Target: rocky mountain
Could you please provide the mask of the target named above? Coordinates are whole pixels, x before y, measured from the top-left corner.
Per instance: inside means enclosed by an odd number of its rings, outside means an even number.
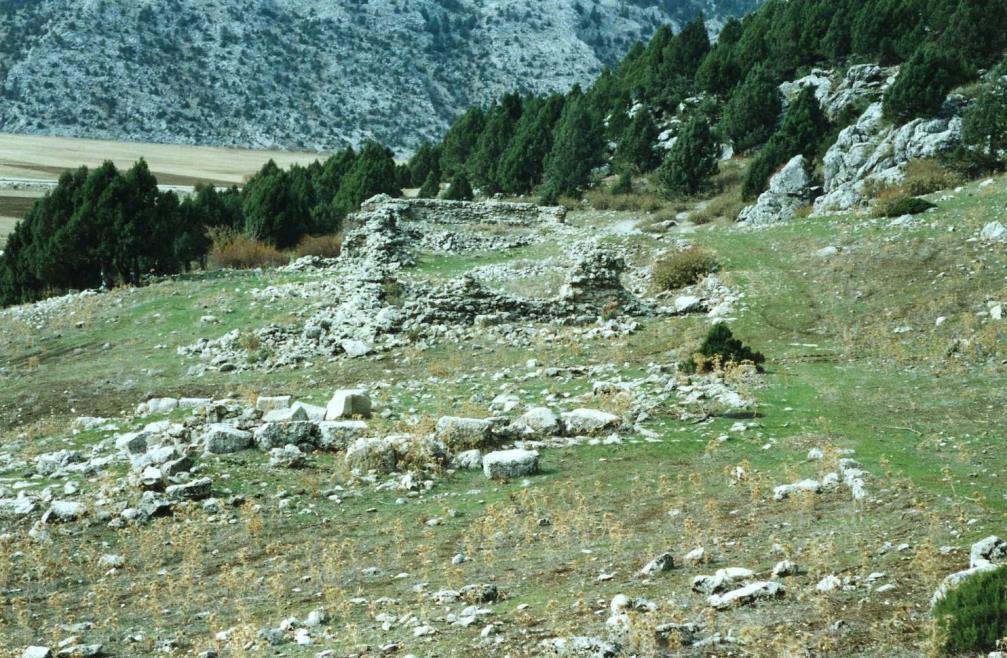
[[[335,0],[0,0],[0,131],[165,142],[319,149],[326,150],[375,138],[404,152],[424,140],[437,137],[463,109],[516,89],[539,92],[559,90],[590,81],[606,65],[615,64],[636,40],[647,39],[660,24],[679,25],[703,12],[714,32],[728,15],[741,15],[761,0],[553,0],[533,4],[519,0]]]

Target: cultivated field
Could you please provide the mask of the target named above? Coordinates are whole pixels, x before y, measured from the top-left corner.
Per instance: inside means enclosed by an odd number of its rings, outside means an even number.
[[[151,170],[161,184],[178,185],[190,185],[200,182],[211,182],[217,184],[240,184],[271,158],[283,169],[295,163],[305,164],[326,156],[317,154],[198,146],[137,143],[54,137],[0,134],[0,179],[14,178],[55,180],[64,171],[81,165],[96,166],[107,160],[113,161],[117,167],[126,169],[141,157],[146,159]]]

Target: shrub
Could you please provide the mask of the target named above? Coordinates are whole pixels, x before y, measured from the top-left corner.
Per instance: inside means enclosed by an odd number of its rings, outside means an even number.
[[[309,256],[318,256],[324,258],[337,258],[341,252],[341,236],[329,234],[331,235],[309,236],[305,236],[297,245],[295,252],[298,257]]]
[[[717,270],[719,265],[714,255],[707,251],[694,247],[669,255],[656,262],[653,267],[652,282],[654,289],[658,291],[674,290],[697,283],[704,276]]]
[[[720,219],[724,219],[732,222],[736,221],[745,204],[737,191],[732,190],[712,199],[702,208],[691,213],[689,219],[695,224],[699,225],[708,224]]]
[[[974,575],[949,592],[934,607],[932,612],[944,639],[944,651],[946,655],[967,655],[995,650],[999,639],[1007,634],[1007,570],[1001,568],[994,571]]]
[[[761,372],[765,358],[762,353],[756,352],[734,337],[729,327],[724,323],[716,323],[709,331],[698,353],[691,359],[680,364],[681,369],[687,373],[700,372],[707,372],[731,364],[752,363]]]
[[[921,198],[904,195],[903,195],[881,202],[874,210],[875,217],[900,217],[906,215],[911,215],[920,214],[934,207],[935,205]]]
[[[916,159],[910,161],[906,167],[904,182],[902,186],[907,194],[914,196],[920,196],[955,187],[963,182],[962,177],[952,171],[940,161],[935,159]]]
[[[637,193],[623,194],[596,189],[586,193],[585,197],[594,209],[603,210],[652,212],[660,209],[665,206],[663,202],[656,194],[643,192]]]
[[[285,265],[289,262],[289,258],[273,246],[259,242],[245,235],[229,229],[219,229],[210,231],[213,244],[210,255],[210,261],[217,268],[250,269],[261,267],[273,267]]]

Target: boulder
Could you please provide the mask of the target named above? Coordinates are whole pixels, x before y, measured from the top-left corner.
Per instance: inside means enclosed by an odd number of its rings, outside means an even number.
[[[319,431],[315,423],[308,421],[295,421],[293,422],[268,422],[256,429],[254,434],[256,445],[262,450],[266,451],[289,445],[314,447],[317,443]]]
[[[304,466],[306,462],[305,454],[295,445],[289,444],[279,448],[274,448],[270,450],[270,466],[288,468],[300,468]]]
[[[998,564],[1007,558],[1007,542],[997,536],[989,536],[972,545],[970,551],[970,566],[971,568],[988,564]]]
[[[176,499],[199,500],[209,498],[212,493],[212,480],[209,478],[201,478],[186,483],[169,486],[166,488],[165,493],[168,497]]]
[[[290,407],[292,398],[291,396],[274,396],[270,397],[264,396],[259,396],[256,402],[256,409],[264,413],[267,413],[272,411],[286,409]]]
[[[674,568],[674,559],[671,553],[664,553],[651,561],[640,570],[640,575],[646,577],[654,576],[659,573],[669,571]]]
[[[560,420],[552,410],[547,407],[536,407],[530,409],[517,419],[516,424],[520,430],[527,434],[543,437],[560,435],[563,430]]]
[[[348,357],[355,358],[361,357],[371,353],[372,349],[370,345],[364,341],[352,339],[348,339],[341,341],[341,347]]]
[[[884,119],[882,102],[872,103],[854,124],[841,131],[836,142],[824,156],[824,194],[815,201],[815,214],[852,210],[866,205],[865,183],[895,184],[903,181],[905,166],[912,159],[931,158],[953,149],[961,143],[963,106],[957,99],[949,98],[938,117],[929,119],[916,119],[901,126],[892,126]]]
[[[484,447],[491,442],[493,423],[487,420],[481,419],[446,416],[439,419],[436,426],[436,438],[445,443],[450,450],[455,451]]]
[[[398,458],[395,442],[389,439],[375,438],[364,438],[356,440],[347,448],[345,458],[346,463],[349,467],[363,472],[374,471],[381,473],[393,473],[396,469]]]
[[[356,417],[371,418],[371,401],[366,391],[362,389],[349,389],[336,391],[327,406],[325,420],[351,419]]]
[[[452,460],[452,467],[464,470],[474,470],[482,467],[483,454],[478,448],[457,453]]]
[[[809,204],[811,200],[811,183],[806,160],[801,154],[793,158],[777,173],[770,179],[769,187],[758,199],[756,203],[743,209],[737,220],[751,226],[763,226],[786,221],[794,217],[798,209]]]
[[[785,595],[785,589],[782,584],[772,581],[763,581],[749,584],[741,588],[722,594],[714,594],[708,597],[708,604],[715,609],[727,609],[733,607],[753,604],[758,601],[779,598]]]
[[[324,450],[344,450],[351,441],[360,438],[368,431],[368,423],[358,420],[346,420],[342,421],[324,421],[317,423],[318,431],[318,447]]]
[[[263,421],[268,422],[277,423],[299,421],[305,421],[309,420],[307,410],[303,407],[287,407],[289,408],[275,409],[267,412],[263,417]]]
[[[617,429],[622,423],[621,418],[613,414],[597,410],[580,408],[573,411],[562,413],[562,419],[566,429],[566,433],[573,436],[587,435],[609,430]]]
[[[539,456],[537,452],[519,449],[514,449],[489,453],[483,457],[482,463],[484,475],[491,479],[506,480],[529,475],[539,472]]]
[[[146,414],[169,413],[179,407],[179,399],[166,397],[164,398],[155,398],[148,400],[145,404],[145,408]]]
[[[794,493],[801,492],[817,493],[821,490],[822,486],[818,480],[806,479],[790,484],[780,485],[774,488],[774,499],[778,501],[784,500]]]
[[[200,441],[203,445],[206,452],[214,454],[227,454],[237,452],[251,447],[253,440],[253,433],[238,429],[229,425],[221,424],[211,424],[201,436]]]
[[[56,500],[51,503],[49,508],[43,517],[43,521],[50,523],[66,523],[76,521],[80,519],[86,514],[86,507],[81,503],[73,501],[64,501]]]
[[[43,646],[28,646],[21,654],[21,658],[52,658],[53,655],[51,650],[47,647]]]
[[[931,601],[932,606],[942,599],[952,590],[957,587],[963,582],[976,575],[997,570],[1002,567],[989,563],[985,563],[968,569],[953,573],[944,578],[944,579],[932,596]]]
[[[1000,242],[1007,238],[1007,228],[1001,222],[995,221],[986,224],[983,228],[980,234],[980,238],[986,242]]]
[[[321,406],[305,403],[298,401],[293,404],[292,408],[296,410],[303,410],[307,420],[315,421],[317,422],[325,420],[326,408]]]
[[[693,591],[700,593],[711,594],[723,591],[730,585],[736,581],[750,578],[755,575],[753,571],[743,568],[728,568],[720,569],[713,575],[702,575],[696,576],[693,580],[692,587]]]

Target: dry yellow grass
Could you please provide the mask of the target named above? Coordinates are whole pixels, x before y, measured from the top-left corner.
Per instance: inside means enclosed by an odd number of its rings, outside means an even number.
[[[180,145],[137,143],[55,137],[5,134],[0,133],[0,178],[56,179],[62,171],[82,165],[94,166],[111,159],[119,168],[127,168],[140,158],[144,157],[160,183],[186,185],[201,181],[220,183],[239,183],[259,169],[271,157],[282,169],[296,163],[305,164],[325,158],[323,154]]]

